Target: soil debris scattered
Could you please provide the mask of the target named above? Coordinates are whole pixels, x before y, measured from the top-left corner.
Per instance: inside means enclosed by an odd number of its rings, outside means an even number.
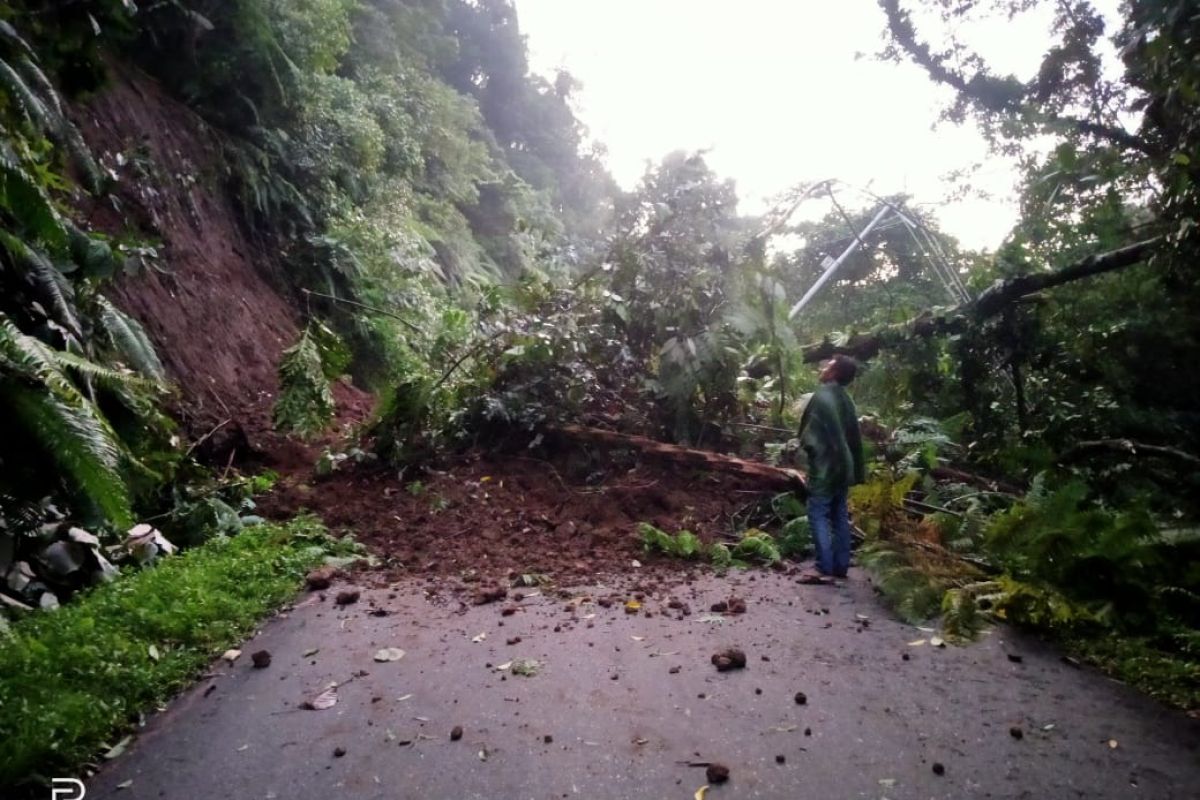
[[[711,658],[712,664],[716,667],[719,672],[723,672],[738,669],[742,669],[746,667],[747,659],[744,651],[736,648],[729,648],[714,654]]]
[[[337,605],[344,606],[356,603],[360,599],[361,593],[359,589],[349,589],[339,592],[336,596],[335,601]]]
[[[794,696],[794,700],[795,704],[799,705],[803,705],[807,704],[807,697],[805,693],[801,691],[802,692],[797,692]]]
[[[462,739],[464,731],[462,725],[457,725],[452,728],[450,735],[450,741],[458,741]]]
[[[934,762],[932,765],[932,770],[935,775],[942,776],[945,772],[945,768],[943,764],[939,762]]]
[[[730,770],[727,766],[717,763],[710,763],[706,769],[706,775],[707,781],[711,784],[722,784],[728,781],[730,776]]]
[[[347,751],[344,747],[339,746],[334,748],[333,755],[336,758],[340,758],[344,757]]]
[[[507,596],[507,590],[503,587],[495,586],[493,587],[482,587],[476,590],[473,597],[473,605],[483,605],[504,600]]]
[[[307,574],[305,579],[308,590],[313,591],[317,591],[324,590],[329,588],[336,574],[335,568],[331,566],[322,566],[312,570]]]
[[[253,653],[251,656],[253,667],[257,669],[264,669],[270,666],[272,657],[269,651],[265,650],[261,650]]]

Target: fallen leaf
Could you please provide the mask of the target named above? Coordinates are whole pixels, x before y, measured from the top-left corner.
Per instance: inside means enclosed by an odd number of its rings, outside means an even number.
[[[934,633],[935,629],[927,627],[921,626],[916,626],[917,630],[928,633]]]
[[[706,792],[710,788],[707,784],[698,788],[694,794],[694,800],[704,800]]]
[[[119,790],[129,789],[133,784],[133,779],[129,779],[120,783],[115,787]]]
[[[642,737],[638,737],[633,740],[634,745],[641,746],[646,744],[650,741]]]
[[[1055,728],[1055,724],[1054,723],[1050,723],[1043,726],[1042,730],[1045,731],[1050,731],[1054,729]]]
[[[859,613],[856,613],[855,616],[856,619],[862,621],[866,621],[871,618],[867,615]]]
[[[159,650],[155,644],[151,644],[148,648],[148,652],[149,656],[152,660],[156,661],[160,660],[161,656]]]
[[[311,699],[304,702],[301,707],[310,710],[324,710],[332,707],[337,704],[338,699],[336,691],[337,685],[333,684],[326,690]]]
[[[304,658],[308,658],[315,655],[319,652],[320,648],[311,648],[303,653],[302,656]]]
[[[945,642],[942,638],[937,636],[934,636],[930,638],[929,642],[931,646],[937,648],[941,648],[945,646]]]
[[[798,726],[793,724],[786,725],[778,726],[773,726],[770,730],[772,731],[784,733],[792,732],[798,729]]]
[[[107,760],[112,760],[117,758],[123,754],[132,740],[132,735],[127,735],[116,744],[103,754],[103,758]]]
[[[927,643],[927,639],[918,639],[908,643],[909,646],[921,646]]]
[[[506,671],[512,667],[513,662],[510,661],[503,664],[499,665],[494,668],[497,671]]]
[[[631,599],[626,602],[624,607],[627,613],[635,613],[641,609],[641,603],[635,599]]]
[[[724,623],[726,618],[718,614],[707,614],[696,618],[695,622],[706,623]]]
[[[238,748],[237,749],[238,752],[243,752],[249,749],[249,744],[245,744]]]
[[[596,613],[590,613],[588,614],[583,616],[582,619],[585,620],[589,620],[593,619],[597,616]]]
[[[412,698],[413,696],[414,695],[410,693],[403,696],[397,698],[397,701],[401,702]]]
[[[229,649],[222,654],[221,658],[231,664],[235,662],[237,658],[241,655],[242,651],[238,649]]]
[[[406,652],[400,648],[390,647],[381,649],[375,653],[374,658],[375,662],[393,662],[402,659]]]
[[[472,638],[472,643],[479,643],[486,640],[487,636],[486,632],[482,632],[476,636]]]
[[[630,638],[634,641],[640,642],[645,640],[646,638],[647,637],[643,636],[632,635]]]

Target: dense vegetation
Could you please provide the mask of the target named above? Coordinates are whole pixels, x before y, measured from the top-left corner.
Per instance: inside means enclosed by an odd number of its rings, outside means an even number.
[[[280,255],[276,268],[308,324],[282,361],[275,424],[304,438],[319,435],[336,413],[329,383],[346,372],[382,399],[369,439],[379,458],[409,464],[471,442],[537,447],[544,424],[568,420],[785,459],[800,400],[814,384],[812,362],[837,351],[871,362],[855,389],[859,409],[872,413],[874,475],[854,498],[867,560],[902,613],[919,620],[944,612],[948,631],[968,639],[988,616],[1018,621],[1062,636],[1121,674],[1184,706],[1200,703],[1200,471],[1200,381],[1191,365],[1200,345],[1196,264],[1200,262],[1200,67],[1194,56],[1200,21],[1187,2],[1131,0],[1113,32],[1086,0],[1054,5],[1051,49],[1032,78],[998,75],[953,34],[962,19],[1021,13],[1040,2],[880,2],[885,58],[915,64],[954,93],[943,123],[977,122],[996,151],[1021,158],[1021,220],[997,253],[968,252],[899,197],[849,199],[834,183],[801,184],[761,219],[738,214],[736,190],[696,153],[669,154],[630,193],[618,190],[572,109],[573,77],[531,75],[512,3],[507,0],[195,0],[145,5],[102,0],[75,4],[10,3],[0,13],[0,576],[14,602],[53,604],[131,552],[130,526],[149,517],[183,545],[241,528],[245,487],[221,485],[195,465],[163,407],[166,374],[143,330],[104,297],[105,285],[139,263],[140,243],[83,230],[77,207],[113,189],[70,120],[70,99],[104,89],[113,60],[136,63],[204,117],[221,143],[223,190],[236,199],[245,229]],[[792,320],[787,311],[882,206],[900,210],[915,223],[871,232],[822,293]],[[754,524],[777,525],[790,553],[797,550],[797,507],[779,501]],[[691,538],[652,531],[646,545],[694,556]],[[778,557],[757,532],[735,557]],[[821,197],[826,216],[801,213]]]

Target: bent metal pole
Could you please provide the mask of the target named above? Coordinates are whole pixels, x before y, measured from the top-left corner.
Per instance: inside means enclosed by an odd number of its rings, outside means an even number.
[[[860,247],[863,238],[875,228],[891,210],[889,206],[884,205],[870,222],[855,238],[837,259],[831,263],[813,285],[791,309],[788,315],[789,320],[793,319],[799,312],[829,280],[834,273],[851,254]]]

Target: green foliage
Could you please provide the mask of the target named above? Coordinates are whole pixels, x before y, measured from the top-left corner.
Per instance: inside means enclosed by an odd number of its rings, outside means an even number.
[[[646,553],[657,552],[670,556],[685,559],[692,559],[702,556],[705,551],[705,547],[695,534],[686,530],[682,530],[673,535],[667,533],[647,523],[643,522],[638,524],[638,530]]]
[[[279,367],[280,393],[274,409],[273,418],[277,429],[306,437],[312,437],[324,431],[332,421],[335,411],[335,402],[326,372],[327,368],[314,328],[310,325],[302,333],[297,343],[283,352]]]
[[[709,551],[709,557],[713,567],[719,570],[723,570],[735,566],[734,558],[730,549],[726,544],[718,542],[710,546]]]
[[[731,550],[731,555],[735,563],[740,562],[756,562],[766,565],[772,565],[780,561],[782,556],[773,536],[759,529],[749,529],[742,532],[741,537]]]
[[[756,529],[745,530],[732,548],[721,542],[706,545],[692,532],[683,529],[672,536],[648,523],[643,522],[638,524],[638,532],[646,552],[656,552],[673,557],[689,560],[707,557],[716,568],[743,567],[752,562],[771,565],[779,561],[782,557],[774,538],[766,532]]]
[[[10,638],[0,644],[0,725],[5,746],[0,754],[0,784],[12,786],[32,775],[70,774],[128,728],[131,719],[164,701],[196,677],[223,650],[237,643],[270,611],[293,596],[305,571],[335,546],[317,523],[300,519],[285,526],[265,525],[231,539],[221,539],[95,589],[56,613],[32,615],[13,624]]]
[[[913,489],[921,478],[921,473],[915,470],[902,473],[898,478],[890,468],[873,472],[866,483],[852,487],[849,496],[849,501],[857,516],[860,526],[869,537],[873,537],[893,527],[896,516],[902,513],[904,499]]]
[[[106,520],[122,529],[133,523],[127,489],[120,471],[123,447],[111,426],[98,409],[63,372],[52,350],[41,342],[20,332],[6,316],[0,313],[0,401],[12,417],[8,424],[14,424],[68,477],[78,498],[94,505]]]
[[[880,540],[870,542],[858,550],[858,561],[875,575],[875,583],[889,604],[902,619],[913,624],[926,622],[936,616],[942,609],[943,600],[948,590],[956,585],[955,579],[932,574],[925,564],[913,558],[915,554],[908,549],[893,543]]]
[[[1162,604],[1163,592],[1179,592],[1184,601],[1200,584],[1200,574],[1193,565],[1200,552],[1200,535],[1193,531],[1163,532],[1145,510],[1114,512],[1088,502],[1088,488],[1080,482],[1070,482],[1040,497],[1033,497],[994,517],[985,533],[985,549],[1008,570],[1014,579],[1049,585],[1112,626],[1136,630],[1162,621],[1164,616],[1175,616]],[[1191,620],[1200,619],[1200,603],[1184,602]],[[1033,603],[1048,608],[1054,620],[1052,603]]]
[[[777,538],[780,555],[787,559],[801,559],[810,555],[814,549],[811,530],[805,506],[794,493],[788,492],[775,495],[771,500],[771,508],[775,518],[781,522],[779,534]]]
[[[106,240],[77,228],[58,207],[74,187],[61,175],[68,168],[94,192],[102,190],[95,165],[76,130],[63,113],[64,103],[39,65],[36,51],[6,22],[0,31],[0,257],[0,407],[5,411],[0,430],[6,446],[0,492],[5,498],[3,514],[50,496],[90,526],[107,524],[120,531],[132,524],[131,500],[165,478],[156,468],[170,468],[174,460],[167,443],[169,426],[155,408],[164,370],[142,329],[99,294],[100,285],[121,268]]]
[[[164,368],[153,346],[141,325],[135,320],[119,310],[102,296],[97,296],[96,302],[100,312],[98,319],[103,330],[108,337],[114,350],[132,367],[144,375],[157,381],[163,381],[166,377]]]

